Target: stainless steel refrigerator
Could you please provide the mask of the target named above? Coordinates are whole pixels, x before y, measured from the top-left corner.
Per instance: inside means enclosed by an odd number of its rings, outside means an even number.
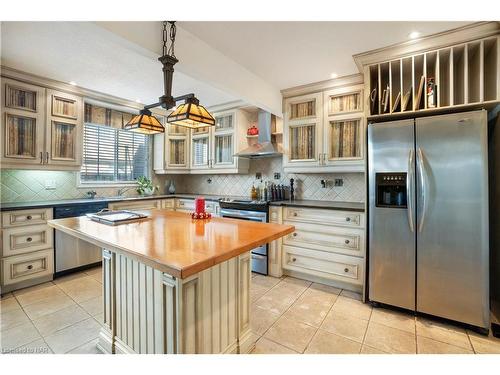
[[[437,316],[483,328],[489,328],[489,270],[487,121],[486,110],[379,123],[370,123],[368,127],[369,211],[369,300]]]

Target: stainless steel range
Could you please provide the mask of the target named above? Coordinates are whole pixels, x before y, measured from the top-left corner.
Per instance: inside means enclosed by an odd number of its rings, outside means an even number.
[[[219,202],[221,208],[220,213],[221,217],[268,223],[269,201],[255,201],[243,199],[222,198]],[[267,275],[268,273],[268,243],[251,250],[251,255],[252,259],[251,264],[252,271],[260,274]]]

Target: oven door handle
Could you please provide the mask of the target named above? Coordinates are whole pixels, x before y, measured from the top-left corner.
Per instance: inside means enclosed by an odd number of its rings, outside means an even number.
[[[238,216],[225,214],[221,213],[221,217],[225,218],[229,218],[241,220],[256,221],[261,222],[265,222],[265,217],[246,216]]]
[[[252,259],[263,260],[265,260],[267,257],[266,256],[253,253],[252,252],[251,257]]]

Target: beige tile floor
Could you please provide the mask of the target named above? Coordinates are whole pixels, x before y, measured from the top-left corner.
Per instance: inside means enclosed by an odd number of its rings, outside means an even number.
[[[286,354],[309,353],[360,353],[364,354],[399,353],[500,353],[500,340],[492,337],[485,337],[459,327],[382,308],[375,309],[360,301],[360,295],[348,291],[287,277],[280,279],[253,274],[251,287],[252,311],[251,327],[257,342],[253,353],[281,353]],[[0,343],[3,353],[97,353],[96,344],[102,320],[101,269],[96,268],[34,287],[7,294],[0,301]]]

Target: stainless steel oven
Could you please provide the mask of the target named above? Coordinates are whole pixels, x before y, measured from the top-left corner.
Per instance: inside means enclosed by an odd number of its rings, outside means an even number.
[[[220,203],[221,207],[220,214],[221,217],[232,218],[242,220],[261,222],[265,223],[268,222],[268,206],[267,202],[259,202],[259,204],[248,202],[237,202],[233,201],[229,203],[221,201]],[[266,275],[268,274],[268,245],[266,244],[251,250],[251,267],[253,272]]]

